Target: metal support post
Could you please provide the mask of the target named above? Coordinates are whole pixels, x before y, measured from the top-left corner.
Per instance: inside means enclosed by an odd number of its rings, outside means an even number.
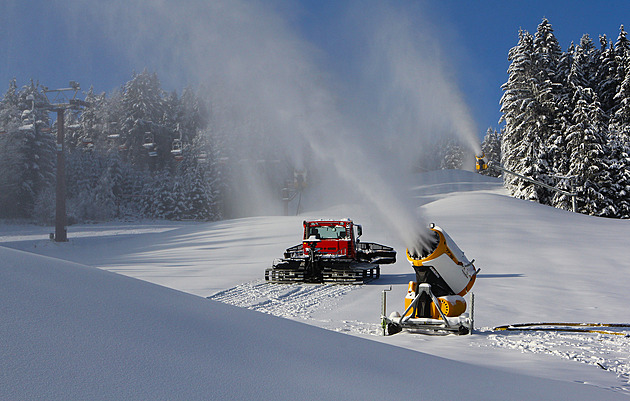
[[[474,293],[471,292],[471,306],[470,321],[471,325],[470,326],[470,330],[469,334],[471,335],[473,334],[474,326],[474,314],[475,302],[475,298]]]
[[[70,81],[68,88],[55,89],[51,90],[46,87],[42,88],[47,100],[46,110],[57,111],[57,139],[56,143],[57,163],[56,186],[56,208],[54,240],[57,242],[68,242],[67,236],[66,195],[65,160],[64,145],[64,119],[66,110],[79,110],[83,107],[89,106],[88,102],[75,98],[81,86],[76,81]],[[70,92],[73,93],[71,97],[65,95]]]
[[[390,285],[388,289],[383,289],[382,291],[381,308],[381,323],[383,336],[387,336],[386,309],[386,296],[387,298],[386,292],[392,290],[392,286]]]
[[[57,140],[56,144],[57,160],[56,187],[56,209],[55,230],[55,234],[54,238],[55,242],[68,242],[66,224],[67,220],[66,215],[66,198],[65,165],[64,142],[64,119],[65,109],[57,109]]]

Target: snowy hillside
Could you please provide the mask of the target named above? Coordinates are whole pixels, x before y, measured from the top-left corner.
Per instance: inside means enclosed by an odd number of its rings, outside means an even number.
[[[47,238],[50,228],[0,225],[0,321],[0,358],[7,367],[0,372],[0,399],[377,399],[411,391],[456,394],[474,399],[548,399],[627,399],[630,395],[628,341],[623,335],[491,331],[499,324],[536,321],[630,322],[626,304],[629,266],[625,252],[630,227],[626,222],[578,215],[507,197],[498,180],[461,171],[441,171],[414,176],[413,193],[423,216],[443,227],[482,271],[475,285],[475,336],[426,336],[404,332],[390,337],[380,337],[379,322],[381,291],[388,288],[388,311],[400,310],[408,281],[413,277],[397,233],[383,228],[385,215],[358,205],[340,205],[291,217],[259,217],[212,223],[109,224],[69,227],[69,243],[52,243]],[[383,267],[381,279],[364,286],[267,285],[262,279],[264,269],[289,246],[299,242],[303,218],[350,217],[364,226],[364,239],[394,246],[400,254],[398,263]]]

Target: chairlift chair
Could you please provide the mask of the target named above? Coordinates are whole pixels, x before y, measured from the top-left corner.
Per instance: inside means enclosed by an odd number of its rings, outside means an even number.
[[[183,151],[182,141],[179,139],[174,139],[173,141],[171,153],[172,154],[175,156],[179,156],[182,155]]]
[[[144,138],[143,147],[149,150],[153,149],[155,146],[154,135],[150,132],[146,132],[144,136]]]

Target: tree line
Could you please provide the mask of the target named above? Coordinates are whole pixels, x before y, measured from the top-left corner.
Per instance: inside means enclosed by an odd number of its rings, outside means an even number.
[[[583,35],[578,44],[572,43],[566,51],[562,51],[549,20],[543,19],[534,35],[520,29],[518,43],[509,52],[508,81],[502,86],[503,95],[500,101],[503,126],[499,134],[495,129],[488,129],[483,145],[490,158],[500,163],[507,169],[575,194],[578,212],[595,216],[625,218],[630,217],[630,159],[628,155],[630,150],[630,43],[623,25],[615,42],[602,35],[597,46],[588,34]],[[571,196],[538,186],[507,174],[503,176],[506,189],[514,196],[569,210],[572,206]]]
[[[240,216],[239,203],[252,203],[252,185],[263,184],[270,193],[277,194],[279,211],[282,188],[294,175],[290,160],[256,122],[236,106],[232,108],[187,88],[180,94],[163,90],[156,73],[140,72],[109,96],[89,90],[84,95],[89,107],[81,111],[67,111],[65,145],[67,160],[67,204],[69,220],[78,222],[141,218],[215,220]],[[510,170],[562,189],[565,193],[555,192],[509,175],[503,176],[505,186],[513,196],[569,210],[573,200],[565,192],[575,193],[579,213],[627,219],[630,215],[630,44],[623,25],[615,42],[602,35],[597,46],[588,34],[562,52],[549,20],[543,19],[534,35],[520,29],[518,43],[508,52],[508,80],[502,87],[500,131],[489,127],[481,146],[488,158]],[[47,103],[43,87],[34,82],[19,88],[13,79],[0,102],[0,218],[25,218],[49,224],[54,216],[55,148],[56,125],[52,123],[49,110],[40,106]],[[459,168],[468,160],[465,147],[452,138],[438,138],[419,158],[418,169]]]
[[[225,191],[224,169],[221,165],[220,142],[210,131],[207,105],[193,90],[185,89],[180,96],[174,92],[168,93],[163,90],[156,74],[145,71],[136,75],[108,98],[105,93],[97,94],[91,88],[84,96],[89,106],[80,112],[68,110],[65,115],[65,137],[67,192],[67,211],[69,222],[81,222],[144,218],[211,220],[220,219],[224,211],[222,195]],[[0,103],[0,218],[32,219],[48,224],[54,217],[57,125],[51,122],[50,113],[44,106],[48,103],[42,86],[33,82],[20,88],[12,80]]]

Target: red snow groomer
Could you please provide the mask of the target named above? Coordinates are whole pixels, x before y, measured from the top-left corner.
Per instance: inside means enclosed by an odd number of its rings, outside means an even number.
[[[311,220],[303,222],[303,242],[287,249],[284,254],[284,258],[274,260],[272,267],[265,270],[265,280],[275,283],[334,283],[359,284],[378,278],[380,274],[380,264],[390,264],[396,262],[396,251],[391,247],[374,243],[362,242],[358,239],[362,234],[362,227],[353,223],[349,218],[339,220]]]

